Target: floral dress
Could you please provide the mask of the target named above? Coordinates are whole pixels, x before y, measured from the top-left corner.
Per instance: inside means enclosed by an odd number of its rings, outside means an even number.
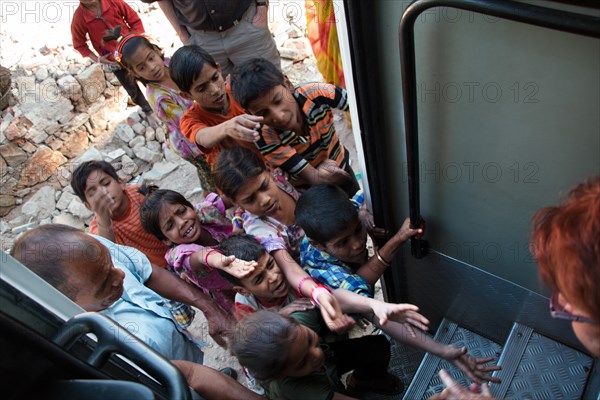
[[[146,96],[152,108],[160,120],[164,122],[167,126],[167,138],[166,142],[172,151],[196,167],[202,188],[208,192],[215,192],[216,190],[210,172],[210,168],[205,155],[201,153],[195,143],[191,143],[181,132],[180,127],[180,120],[184,112],[193,104],[193,100],[187,100],[180,95],[179,91],[155,82],[150,82],[146,84]],[[164,60],[166,67],[170,63],[168,58]]]

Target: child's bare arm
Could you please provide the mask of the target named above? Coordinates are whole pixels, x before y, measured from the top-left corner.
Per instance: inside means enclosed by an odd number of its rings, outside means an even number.
[[[346,183],[350,179],[350,175],[345,171],[337,166],[334,160],[325,160],[316,168],[308,164],[298,175],[303,180],[307,182],[312,186],[320,184],[334,184],[338,185]]]
[[[300,291],[304,297],[310,298],[312,293],[313,288],[317,285],[308,275],[296,262],[286,250],[276,250],[271,253],[292,288],[296,288],[300,284]],[[339,304],[333,295],[325,292],[318,295],[318,299],[320,304],[320,311],[323,318],[329,329],[338,333],[342,333],[346,331],[354,325],[354,320],[341,312]]]
[[[240,384],[232,378],[214,369],[198,364],[181,360],[173,360],[172,362],[183,374],[189,386],[206,399],[264,399],[264,397],[258,395]]]
[[[205,148],[211,148],[217,145],[227,137],[242,141],[253,142],[259,139],[260,136],[258,130],[263,119],[263,117],[245,114],[235,117],[218,125],[204,128],[198,130],[195,135],[195,140],[197,144]]]
[[[383,273],[390,265],[390,263],[402,244],[409,238],[418,234],[422,234],[423,230],[410,228],[410,219],[407,217],[403,224],[397,233],[393,237],[389,239],[387,243],[378,250],[376,250],[376,255],[372,257],[362,266],[355,272],[362,277],[371,285],[373,285],[380,278]]]
[[[257,265],[257,261],[246,261],[237,259],[235,256],[226,256],[216,249],[206,248],[193,253],[190,257],[190,265],[195,271],[204,268],[206,266],[223,270],[229,274],[239,279],[243,278],[252,272]]]

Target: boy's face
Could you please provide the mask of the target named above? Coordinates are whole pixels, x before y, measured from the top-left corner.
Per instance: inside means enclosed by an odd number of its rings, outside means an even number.
[[[75,302],[87,311],[100,311],[109,307],[122,296],[124,288],[123,283],[125,275],[123,271],[114,267],[110,253],[106,247],[102,245],[94,238],[85,235],[81,240],[85,242],[85,250],[83,260],[79,259],[72,261],[70,270],[67,274],[70,285],[76,287],[79,291],[75,297]]]
[[[317,245],[317,247],[335,257],[345,262],[362,264],[366,261],[367,255],[366,240],[367,242],[367,233],[365,228],[357,216],[356,219],[352,222],[341,232],[330,240],[325,243],[325,246]]]
[[[123,182],[116,180],[111,176],[102,170],[95,170],[90,173],[87,179],[84,193],[86,200],[84,204],[88,209],[96,213],[110,212],[111,217],[118,217],[124,214],[127,210],[128,205],[127,198],[124,191],[126,186]]]
[[[189,92],[182,92],[183,97],[193,100],[197,103],[204,109],[211,112],[219,113],[226,109],[229,105],[229,99],[226,90],[226,83],[222,76],[220,66],[214,67],[208,63],[204,63],[201,71],[197,78],[194,80]]]
[[[289,84],[290,88],[282,85],[277,86],[252,101],[248,104],[247,108],[250,113],[264,118],[263,123],[279,130],[290,130],[300,134],[302,133],[301,129],[303,120],[303,114],[293,95],[293,89]]]
[[[280,196],[284,193],[276,184],[272,175],[269,171],[265,171],[255,177],[247,180],[238,191],[235,197],[234,202],[239,206],[243,208],[247,211],[258,216],[270,216],[275,217],[281,209]]]
[[[168,239],[169,243],[164,243],[170,246],[173,244],[185,244],[194,243],[199,239],[202,232],[202,228],[197,214],[194,209],[182,204],[171,204],[167,203],[162,205],[159,214],[159,225],[162,233]]]
[[[286,366],[281,375],[285,377],[301,377],[306,376],[318,370],[323,367],[325,359],[323,351],[319,345],[319,336],[312,330],[303,325],[299,324],[296,328],[295,334],[293,334],[293,338],[289,344],[290,349],[288,355]]]
[[[260,299],[266,301],[273,301],[287,296],[289,291],[289,287],[284,275],[271,255],[266,252],[257,260],[257,265],[252,273],[247,277],[240,279],[243,287],[235,287],[240,293],[246,295],[251,294]]]

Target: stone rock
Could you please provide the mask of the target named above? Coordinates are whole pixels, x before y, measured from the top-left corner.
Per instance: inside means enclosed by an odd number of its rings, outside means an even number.
[[[34,153],[37,149],[37,147],[33,144],[30,142],[26,142],[21,146],[22,150],[23,150],[30,154]],[[54,148],[53,150],[55,150]]]
[[[56,207],[55,196],[55,189],[50,186],[44,186],[39,190],[22,206],[21,210],[24,215],[38,219],[49,218]]]
[[[74,194],[67,192],[63,192],[60,196],[60,197],[56,204],[56,208],[61,211],[67,210],[69,206],[72,201],[76,196]]]
[[[80,156],[74,161],[74,164],[78,165],[84,162],[89,161],[100,161],[104,159],[102,153],[94,147],[92,147],[87,150]]]
[[[300,27],[295,24],[290,24],[287,30],[286,31],[287,36],[288,34],[288,38],[302,38],[304,37],[304,33]]]
[[[64,125],[68,123],[72,120],[74,119],[75,115],[73,112],[69,112],[68,114],[61,117],[58,121],[60,125]]]
[[[117,171],[117,176],[124,182],[128,182],[132,179],[132,175],[127,174],[122,168],[121,170]]]
[[[28,157],[27,153],[20,148],[16,145],[12,143],[8,143],[0,146],[0,154],[8,166],[15,167],[21,164],[26,161]]]
[[[86,113],[80,113],[75,116],[70,122],[69,127],[70,130],[75,130],[79,128],[87,122],[89,121],[90,117],[90,115]]]
[[[134,149],[137,147],[142,146],[145,144],[145,140],[144,136],[137,136],[129,142],[129,148],[130,146],[133,150]]]
[[[36,97],[26,96],[24,101],[21,102],[21,110],[23,114],[32,124],[37,130],[52,134],[60,128],[58,121],[63,120],[68,120],[70,112],[73,110],[73,105],[69,99],[61,95],[55,81],[50,78],[39,84],[39,88],[36,89]]]
[[[83,95],[81,86],[77,80],[71,75],[65,75],[57,80],[57,84],[61,92],[72,100],[76,101],[82,98]]]
[[[146,161],[150,163],[155,163],[161,160],[162,155],[159,153],[151,150],[146,147],[138,147],[133,149],[135,156],[140,159]]]
[[[103,69],[100,64],[94,64],[87,68],[82,72],[76,76],[76,78],[81,87],[84,100],[89,104],[95,103],[102,94],[105,88],[105,78]]]
[[[127,175],[132,176],[138,171],[138,166],[129,156],[125,155],[121,157],[122,168],[120,169],[124,172],[123,173]]]
[[[129,125],[125,124],[120,124],[115,127],[114,134],[116,136],[120,139],[127,143],[129,143],[131,140],[135,138],[135,133],[131,127]]]
[[[37,88],[35,77],[31,76],[21,76],[14,79],[16,89],[19,102],[22,104],[28,101],[36,101],[39,97],[39,93],[37,93],[36,86]]]
[[[46,143],[52,150],[56,151],[60,149],[63,146],[64,142],[60,139],[56,137],[51,137]]]
[[[135,133],[139,135],[144,133],[146,129],[146,128],[142,123],[138,122],[132,126],[132,128]]]
[[[30,187],[38,183],[45,181],[52,176],[56,174],[58,167],[67,162],[67,159],[59,152],[54,151],[47,147],[42,145],[38,149],[31,158],[27,160],[24,166],[19,183],[19,187]]]
[[[52,222],[52,223],[57,224],[62,224],[66,225],[82,230],[86,227],[85,226],[84,222],[80,219],[72,215],[67,213],[63,213],[53,217]]]
[[[161,153],[161,146],[158,142],[154,141],[146,143],[146,148],[154,152]]]
[[[8,166],[6,162],[3,157],[0,157],[0,177],[1,177],[5,176],[8,171],[7,168]]]
[[[43,81],[49,77],[49,72],[47,67],[45,66],[41,66],[36,70],[35,74],[35,78],[39,81]]]
[[[164,129],[159,127],[155,130],[155,134],[156,140],[160,143],[164,143],[166,139],[166,135]]]
[[[0,194],[0,217],[4,217],[6,215],[14,208],[16,204],[16,200],[15,197],[7,194]]]
[[[126,155],[126,153],[123,149],[119,148],[112,151],[106,154],[105,153],[105,157],[106,161],[111,162],[119,160],[119,159],[125,155]]]
[[[61,153],[68,158],[72,158],[76,157],[86,151],[88,147],[89,142],[87,132],[84,130],[78,130],[70,133],[68,138],[60,149]]]
[[[197,204],[200,200],[201,194],[199,193],[193,194],[194,190],[200,187],[200,184],[196,168],[191,164],[187,162],[182,162],[175,173],[167,176],[162,181],[153,182],[162,189],[169,189],[177,191],[183,194],[193,204]],[[173,175],[178,178],[174,180]]]
[[[6,221],[2,220],[1,222],[0,220],[0,234],[4,234],[10,230],[10,226]]]
[[[154,182],[159,181],[163,179],[168,175],[178,168],[177,164],[169,162],[159,162],[154,164],[153,168],[149,171],[142,175],[142,178],[146,181],[150,181]]]
[[[32,141],[36,144],[44,143],[48,138],[49,136],[45,131],[37,129],[37,127],[33,126],[28,132],[26,136],[26,139],[28,139]]]
[[[128,117],[128,123],[132,126],[136,123],[141,123],[141,119],[142,121],[140,114],[137,112],[132,112]]]
[[[150,127],[147,127],[145,131],[145,135],[146,141],[154,141],[156,138],[156,134],[154,129]]]
[[[182,159],[181,157],[172,151],[169,147],[163,146],[163,154],[166,161],[170,162],[174,162],[179,163]]]
[[[284,44],[282,48],[279,49],[281,57],[299,61],[311,56],[312,54],[312,50],[308,41],[304,38],[293,38],[287,40]]]
[[[82,220],[86,221],[92,217],[94,213],[85,207],[85,206],[78,197],[74,197],[67,209],[69,213],[78,218]]]
[[[11,231],[12,234],[17,235],[35,227],[38,224],[34,222],[30,222],[30,223],[25,224],[14,227]]]

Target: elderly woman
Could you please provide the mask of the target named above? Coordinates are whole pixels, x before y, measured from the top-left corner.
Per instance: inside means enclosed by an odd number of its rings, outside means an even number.
[[[570,321],[575,334],[584,346],[596,357],[600,357],[600,175],[580,184],[570,192],[566,200],[557,206],[546,207],[538,211],[532,218],[533,230],[531,237],[532,246],[531,250],[537,262],[541,280],[552,289],[550,308],[553,317]],[[440,376],[447,388],[429,399],[444,400],[477,400],[492,399],[487,385],[483,385],[481,394],[473,393],[453,381],[445,370],[440,370]]]

